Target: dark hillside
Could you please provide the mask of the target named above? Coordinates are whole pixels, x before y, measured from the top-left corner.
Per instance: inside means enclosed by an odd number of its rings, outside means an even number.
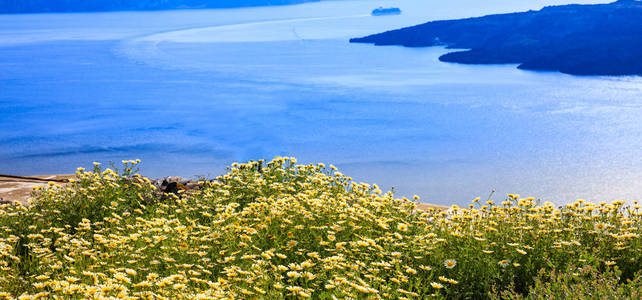
[[[356,43],[372,43],[376,45],[400,45],[410,47],[423,47],[440,45],[470,50],[448,53],[439,58],[443,61],[470,64],[518,63],[521,69],[558,71],[571,74],[592,75],[642,75],[642,2],[633,0],[622,0],[610,4],[592,5],[571,5],[547,7],[539,11],[504,14],[457,20],[428,22],[428,23],[350,40]]]

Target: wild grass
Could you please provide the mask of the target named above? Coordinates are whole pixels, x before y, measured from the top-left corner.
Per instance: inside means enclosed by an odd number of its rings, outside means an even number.
[[[357,183],[331,166],[297,164],[294,158],[277,158],[268,163],[233,164],[227,173],[212,181],[202,181],[200,190],[159,200],[158,192],[148,179],[135,173],[137,161],[126,161],[122,172],[96,165],[93,171],[78,170],[76,181],[63,186],[52,184],[36,193],[31,205],[3,205],[0,211],[0,296],[7,298],[54,298],[65,299],[110,298],[174,299],[179,298],[214,299],[335,299],[515,298],[551,295],[598,295],[611,292],[634,298],[639,290],[642,265],[641,210],[636,201],[630,206],[623,201],[593,204],[580,200],[562,207],[510,194],[504,202],[474,200],[470,207],[420,211],[413,200],[395,198],[391,192],[384,193],[375,185]]]

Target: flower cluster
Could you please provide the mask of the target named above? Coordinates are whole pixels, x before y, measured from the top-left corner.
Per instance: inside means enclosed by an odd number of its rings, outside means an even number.
[[[78,170],[76,180],[64,186],[53,184],[36,192],[32,205],[4,205],[0,211],[0,298],[126,298],[159,299],[310,298],[327,299],[342,298],[403,299],[436,297],[487,297],[490,291],[510,287],[525,293],[539,272],[574,265],[593,265],[603,269],[619,267],[623,279],[634,277],[642,267],[642,213],[638,204],[627,206],[622,202],[593,204],[580,200],[561,208],[548,203],[539,206],[534,199],[511,195],[500,205],[475,199],[468,209],[454,206],[448,210],[417,210],[415,201],[381,192],[378,186],[355,182],[331,166],[298,164],[294,158],[283,157],[266,163],[262,161],[231,165],[228,173],[213,180],[200,182],[200,190],[162,197],[149,180],[133,171],[138,161],[124,161],[126,169],[122,173],[96,165],[93,171]]]

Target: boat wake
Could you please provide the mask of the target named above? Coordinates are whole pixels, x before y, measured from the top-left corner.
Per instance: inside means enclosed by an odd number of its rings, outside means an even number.
[[[176,51],[168,52],[162,45],[184,45],[183,50],[192,46],[187,44],[247,43],[249,48],[255,43],[271,43],[278,42],[324,40],[331,39],[346,39],[354,35],[359,30],[350,25],[360,19],[370,17],[366,14],[359,15],[323,17],[295,18],[252,22],[184,29],[158,33],[121,41],[114,51],[116,55],[136,62],[152,65],[156,67],[204,70],[212,71],[212,64],[207,62],[208,58],[201,55],[182,55]],[[216,65],[217,70],[226,67],[217,60]],[[215,49],[221,50],[222,46]],[[198,47],[208,47],[202,45]],[[182,48],[177,46],[173,48]]]

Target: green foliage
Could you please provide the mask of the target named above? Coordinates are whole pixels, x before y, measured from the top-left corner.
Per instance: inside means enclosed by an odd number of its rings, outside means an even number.
[[[638,273],[634,278],[624,281],[621,278],[621,272],[617,267],[613,268],[608,267],[600,272],[598,268],[586,265],[582,268],[570,268],[562,273],[555,270],[549,273],[544,271],[535,279],[534,285],[530,287],[528,295],[524,296],[511,291],[504,291],[499,295],[495,295],[494,298],[508,299],[530,299],[534,300],[555,299],[577,299],[586,300],[593,299],[597,300],[608,299],[618,300],[631,299],[642,299],[642,273]]]
[[[277,158],[268,163],[258,162],[232,165],[227,173],[211,181],[200,181],[200,190],[161,199],[150,180],[135,173],[136,161],[126,161],[123,172],[97,167],[90,172],[79,170],[76,181],[62,186],[53,184],[36,193],[33,203],[28,206],[3,205],[0,210],[0,296],[15,297],[25,295],[83,299],[89,297],[190,298],[251,298],[284,299],[312,297],[317,299],[346,298],[370,299],[407,298],[458,298],[481,299],[501,296],[558,295],[569,292],[606,293],[611,291],[596,284],[583,288],[582,281],[614,284],[614,293],[625,294],[639,287],[639,273],[642,268],[642,213],[637,202],[628,207],[621,201],[593,204],[580,200],[560,208],[548,203],[540,205],[533,199],[510,194],[502,203],[473,201],[469,208],[453,207],[449,210],[417,210],[415,202],[382,192],[378,186],[354,182],[331,166],[297,164],[294,158]],[[573,275],[572,266],[595,266],[579,276]]]

